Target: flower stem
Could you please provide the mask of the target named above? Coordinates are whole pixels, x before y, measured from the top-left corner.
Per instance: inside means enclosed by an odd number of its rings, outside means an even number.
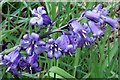
[[[73,74],[75,78],[76,75],[77,68],[79,61],[80,51],[79,47],[76,51],[74,63],[74,69]]]

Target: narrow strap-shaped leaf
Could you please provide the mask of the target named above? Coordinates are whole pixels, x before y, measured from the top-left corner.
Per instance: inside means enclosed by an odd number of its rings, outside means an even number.
[[[67,79],[68,78],[74,78],[75,80],[75,77],[71,75],[62,69],[58,67],[54,66],[55,67],[50,68],[49,72],[51,72],[56,73],[56,74],[61,76],[62,77]]]

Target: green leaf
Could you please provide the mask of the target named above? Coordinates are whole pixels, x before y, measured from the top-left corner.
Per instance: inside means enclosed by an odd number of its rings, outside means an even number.
[[[48,75],[48,73],[43,76],[49,76],[53,78],[54,78],[54,73],[52,72],[51,71]],[[60,76],[56,74],[56,78],[64,78]]]
[[[89,77],[91,73],[89,73],[84,76],[82,77],[85,78],[89,78]]]
[[[22,76],[25,76],[31,78],[39,78],[35,75],[37,74],[31,74],[23,72],[22,71]]]
[[[75,80],[75,77],[74,77],[68,73],[64,70],[58,67],[54,66],[51,68],[50,68],[49,72],[51,72],[55,73],[60,76],[67,79],[68,78],[74,78]]]
[[[118,50],[118,41],[116,41],[114,45],[109,54],[109,57],[110,63],[111,61],[117,52]],[[109,66],[108,56],[107,58],[106,56],[106,58],[102,65],[103,65],[102,68],[104,69],[108,66]]]

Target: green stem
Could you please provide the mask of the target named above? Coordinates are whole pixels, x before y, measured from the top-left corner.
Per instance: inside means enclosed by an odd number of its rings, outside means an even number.
[[[57,62],[59,61],[54,58],[54,66],[57,66],[57,68],[59,63]],[[54,79],[56,79],[56,74],[54,72]]]
[[[56,59],[54,57],[54,66],[56,66]],[[56,79],[56,74],[54,72],[54,80]]]
[[[74,64],[74,69],[73,74],[75,78],[76,75],[77,68],[79,61],[80,51],[79,47],[76,51]]]

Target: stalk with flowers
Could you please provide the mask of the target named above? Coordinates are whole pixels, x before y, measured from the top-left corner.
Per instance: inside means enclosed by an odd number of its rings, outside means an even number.
[[[112,19],[109,15],[108,17],[108,12],[105,8],[104,9],[102,4],[98,4],[91,10],[87,10],[82,13],[79,18],[69,20],[66,25],[59,27],[61,28],[53,29],[56,22],[56,20],[58,17],[58,15],[55,19],[55,21],[52,21],[50,17],[48,15],[45,8],[42,6],[35,8],[31,11],[31,13],[33,17],[31,18],[29,23],[32,28],[39,27],[39,31],[34,31],[31,33],[24,34],[22,38],[20,40],[19,46],[13,50],[13,51],[8,54],[2,55],[0,55],[0,60],[2,63],[2,65],[6,67],[6,71],[11,73],[15,75],[19,75],[23,73],[21,72],[26,72],[30,74],[35,74],[42,71],[42,66],[40,66],[39,61],[39,56],[45,54],[47,54],[44,56],[50,59],[50,60],[55,59],[56,61],[60,59],[61,57],[70,55],[75,55],[77,56],[76,50],[79,48],[87,48],[92,46],[90,45],[94,45],[96,39],[97,39],[101,36],[106,32],[106,25],[112,26],[111,27],[111,31],[113,31],[120,25],[118,24],[119,18],[115,19]],[[55,39],[51,36],[52,34],[57,33],[56,32],[61,34]],[[40,32],[45,28],[49,29],[42,35],[40,35]],[[84,20],[85,19],[88,21],[80,23],[80,21]],[[25,51],[26,55],[24,55],[23,56],[22,51]],[[42,40],[47,37],[47,41]],[[100,26],[105,26],[101,28],[100,27]],[[73,56],[70,57],[73,58],[71,57],[75,58]]]

